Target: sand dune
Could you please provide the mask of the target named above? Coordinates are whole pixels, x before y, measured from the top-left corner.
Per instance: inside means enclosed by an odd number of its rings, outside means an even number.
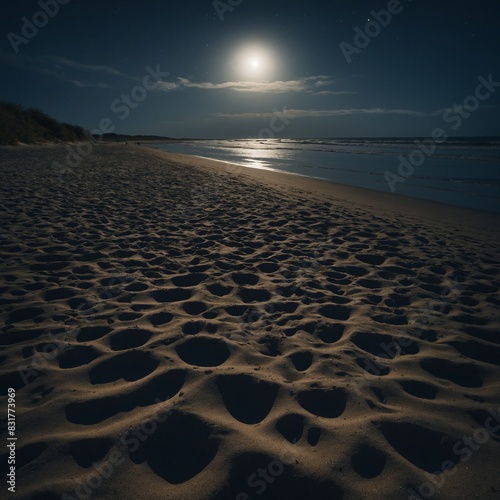
[[[446,207],[430,222],[428,216],[438,204],[392,202],[354,190],[323,184],[268,172],[247,171],[211,162],[120,146],[100,146],[77,167],[61,172],[51,162],[65,162],[63,147],[4,148],[0,151],[1,183],[1,298],[3,326],[0,338],[1,353],[2,419],[6,414],[6,388],[16,388],[17,416],[16,498],[279,499],[315,499],[500,498],[500,351],[498,230],[488,226],[496,217]],[[0,459],[3,474],[7,473],[5,452]]]

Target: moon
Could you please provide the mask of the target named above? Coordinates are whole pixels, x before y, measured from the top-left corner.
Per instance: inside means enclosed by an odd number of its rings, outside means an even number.
[[[256,43],[251,43],[237,49],[233,56],[233,67],[235,71],[235,76],[241,79],[245,79],[251,81],[264,81],[273,77],[275,72],[275,57],[272,50],[268,47],[262,44]]]

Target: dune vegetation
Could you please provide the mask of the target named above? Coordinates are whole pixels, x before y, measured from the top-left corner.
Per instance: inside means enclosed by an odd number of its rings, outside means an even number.
[[[5,145],[15,145],[19,143],[71,142],[89,140],[90,136],[86,130],[79,126],[59,122],[37,108],[26,108],[18,104],[2,102],[0,102],[0,144]]]

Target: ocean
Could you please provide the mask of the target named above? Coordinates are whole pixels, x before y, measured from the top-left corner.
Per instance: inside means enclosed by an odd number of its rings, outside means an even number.
[[[435,140],[422,138],[363,138],[341,139],[244,139],[222,140],[188,140],[180,142],[151,144],[152,147],[177,153],[194,155],[234,163],[251,168],[274,170],[348,185],[361,187],[408,196],[474,209],[500,213],[500,138],[449,138],[444,142],[439,143]]]

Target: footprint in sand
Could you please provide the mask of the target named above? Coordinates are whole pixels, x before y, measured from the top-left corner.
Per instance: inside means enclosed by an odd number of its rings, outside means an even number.
[[[18,444],[16,448],[15,466],[17,471],[20,472],[22,468],[38,459],[49,447],[48,443],[42,442],[23,445]],[[7,453],[0,455],[0,474],[5,477],[9,471],[10,467],[8,464],[8,454]]]
[[[24,321],[28,321],[32,320],[34,321],[40,319],[39,317],[45,313],[44,309],[37,307],[27,307],[21,308],[10,312],[6,322],[7,325]]]
[[[297,371],[303,372],[309,369],[312,364],[313,360],[313,356],[311,352],[307,351],[301,351],[291,354],[289,357]]]
[[[238,285],[242,286],[243,285],[251,285],[249,286],[255,285],[259,282],[259,278],[257,274],[251,273],[233,273],[231,276],[232,280]]]
[[[388,359],[392,359],[399,355],[417,354],[419,350],[417,343],[410,339],[399,337],[394,337],[389,335],[374,333],[356,332],[351,335],[351,340],[356,346],[365,351],[382,358]]]
[[[307,439],[308,444],[313,447],[317,445],[319,442],[321,435],[321,429],[318,427],[310,427],[308,432]]]
[[[358,358],[354,360],[358,366],[368,373],[374,376],[384,376],[390,373],[390,369],[388,366],[374,360],[370,360],[366,358]]]
[[[413,396],[424,399],[435,399],[438,389],[434,386],[428,383],[412,380],[408,380],[406,381],[401,381],[400,384],[404,391]]]
[[[426,371],[432,375],[440,379],[448,380],[462,387],[475,388],[480,387],[484,384],[476,366],[471,364],[459,363],[454,363],[448,360],[436,358],[428,358],[420,361],[420,366]]]
[[[266,335],[259,339],[256,343],[262,346],[259,352],[265,356],[274,357],[280,356],[282,351],[281,345],[280,338],[270,335]]]
[[[305,423],[305,419],[302,415],[298,414],[287,414],[279,419],[276,424],[275,427],[290,443],[295,444],[300,440],[303,434],[304,430]]]
[[[314,415],[326,418],[336,418],[342,415],[345,410],[347,401],[347,392],[342,388],[334,388],[332,389],[311,389],[300,392],[297,395],[297,400],[302,407],[310,413]]]
[[[231,353],[226,343],[222,340],[209,337],[194,337],[177,345],[175,349],[182,360],[191,365],[205,367],[212,367],[221,365],[228,359]]]
[[[204,330],[206,326],[205,322],[201,321],[189,321],[184,324],[182,328],[182,332],[186,335],[195,335],[199,333]]]
[[[77,342],[87,342],[99,339],[103,337],[113,330],[109,327],[105,326],[97,326],[93,327],[82,327],[79,331],[77,335]]]
[[[256,289],[243,287],[238,290],[238,294],[243,302],[247,304],[255,302],[264,302],[270,300],[272,297],[271,293],[266,290],[260,289]]]
[[[386,259],[384,256],[373,254],[358,254],[354,257],[361,262],[374,266],[376,266],[380,265],[384,263]]]
[[[109,344],[112,350],[117,351],[139,347],[147,343],[153,335],[150,331],[138,328],[134,328],[130,329],[125,329],[112,334],[109,338]]]
[[[182,275],[171,278],[173,284],[177,287],[193,287],[198,285],[204,281],[208,276],[207,274],[199,273],[192,273],[190,274]]]
[[[500,366],[500,348],[498,347],[470,340],[468,341],[451,341],[447,343],[455,348],[462,355],[471,359]]]
[[[233,287],[229,286],[225,286],[217,283],[212,285],[207,286],[207,290],[213,295],[218,297],[222,297],[227,295],[230,294],[233,289]]]
[[[148,319],[151,323],[153,326],[158,327],[168,323],[171,322],[174,317],[173,314],[166,312],[160,312],[158,313],[152,314],[152,315],[148,317]]]
[[[69,448],[70,454],[78,466],[88,469],[96,462],[98,462],[103,459],[115,443],[114,439],[108,438],[89,438],[87,439],[82,439],[71,442]]]
[[[158,375],[139,386],[135,385],[131,391],[120,389],[116,395],[82,401],[74,402],[67,404],[65,408],[66,417],[68,421],[75,424],[90,425],[95,425],[116,415],[123,412],[130,412],[137,407],[144,407],[154,405],[161,401],[167,401],[176,395],[184,385],[186,374],[185,370],[172,370]]]
[[[135,350],[133,350],[113,356],[92,367],[89,372],[89,376],[91,384],[101,384],[113,382],[120,379],[128,381],[135,381],[145,377],[151,373],[157,368],[159,361],[151,352],[147,352]]]
[[[138,443],[138,447],[129,453],[130,459],[137,464],[147,462],[152,471],[170,484],[181,484],[193,478],[205,469],[210,464],[217,454],[219,446],[219,440],[214,434],[213,427],[194,414],[183,413],[173,410],[165,421],[158,424],[154,434],[154,439],[149,439],[143,442],[138,442],[133,433],[126,437]]]
[[[258,496],[256,488],[260,486],[258,472],[262,470],[269,478],[268,482],[261,481],[266,488],[259,497],[263,500],[285,499],[290,500],[302,500],[306,498],[317,500],[340,500],[344,498],[345,494],[344,490],[333,481],[314,477],[304,476],[298,473],[293,466],[272,455],[253,451],[247,451],[236,455],[232,458],[229,470],[228,483],[218,496],[222,498],[254,498]]]
[[[387,458],[387,454],[370,444],[363,443],[358,445],[351,457],[351,465],[354,471],[360,476],[366,479],[371,479],[380,476],[384,470]]]
[[[462,330],[467,334],[472,336],[478,339],[498,344],[500,344],[500,335],[498,331],[493,329],[487,328],[483,328],[472,326],[465,326]]]
[[[178,302],[190,299],[193,293],[191,290],[183,288],[172,288],[170,289],[166,289],[158,290],[150,292],[150,294],[156,302],[161,303],[165,303]]]
[[[67,369],[75,368],[90,363],[96,359],[101,355],[101,352],[93,346],[78,345],[66,348],[61,354],[58,359],[60,368]]]
[[[339,323],[332,323],[328,324],[324,323],[314,325],[314,334],[322,341],[327,344],[331,344],[337,342],[342,338],[345,328],[345,326]]]
[[[383,435],[387,441],[395,451],[415,466],[431,474],[442,469],[442,464],[446,461],[451,461],[455,466],[460,460],[460,456],[453,451],[454,446],[458,441],[454,438],[444,433],[415,424],[407,422],[387,422],[380,422],[379,428]]]
[[[47,333],[46,330],[27,329],[25,330],[14,330],[0,334],[0,345],[5,346],[20,343],[37,338]]]
[[[187,314],[195,316],[199,315],[203,313],[207,310],[207,306],[204,302],[196,301],[192,301],[188,302],[183,302],[182,307]]]
[[[333,305],[329,304],[331,305],[326,305],[319,308],[318,313],[327,318],[336,320],[345,321],[349,319],[352,309],[348,307],[340,305]]]
[[[246,424],[255,424],[264,420],[271,410],[277,397],[279,387],[277,384],[261,380],[248,375],[241,374],[239,375],[221,375],[216,378],[216,384],[228,412],[237,420]]]

